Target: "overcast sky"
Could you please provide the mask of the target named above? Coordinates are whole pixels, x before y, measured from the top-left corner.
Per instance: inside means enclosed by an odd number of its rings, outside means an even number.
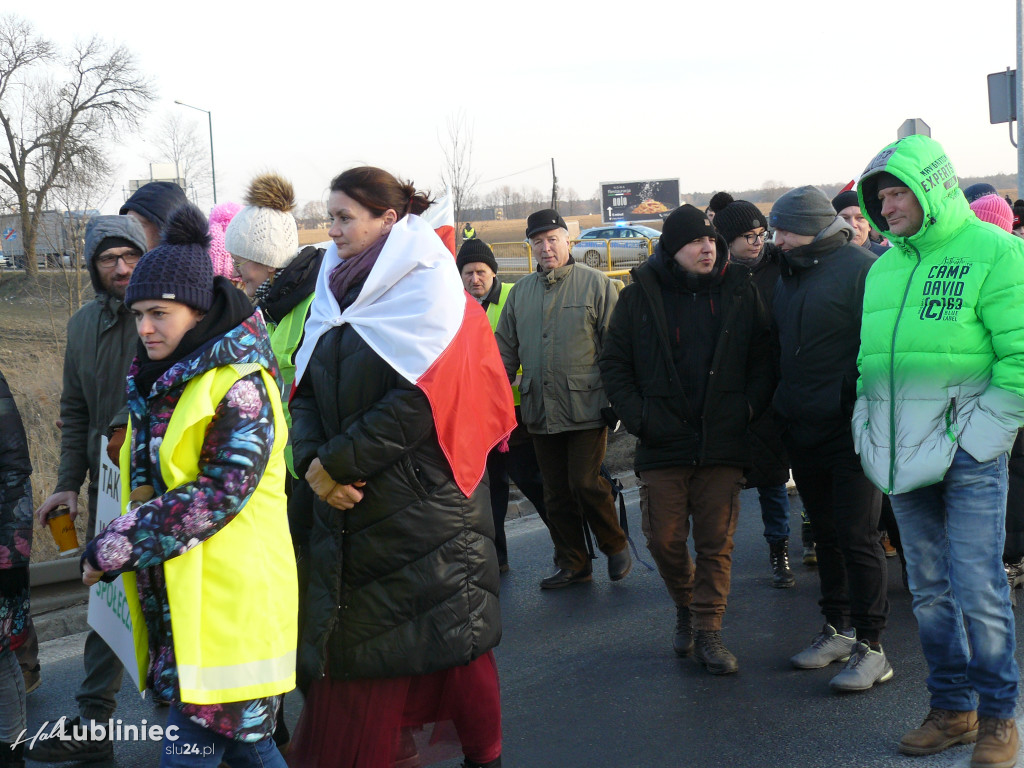
[[[853,179],[909,116],[923,118],[948,152],[961,176],[1017,172],[1006,124],[989,125],[986,75],[1015,66],[1015,3],[1005,0],[947,3],[864,0],[850,4],[777,0],[773,2],[586,2],[521,0],[512,3],[446,2],[281,2],[261,4],[195,2],[115,4],[47,0],[18,8],[41,32],[61,44],[95,33],[129,46],[157,88],[158,100],[140,138],[169,110],[181,110],[197,122],[204,145],[208,138],[205,115],[172,104],[177,99],[212,111],[218,200],[240,200],[251,175],[272,168],[294,181],[299,202],[324,198],[329,179],[350,166],[366,163],[382,166],[425,187],[438,188],[448,116],[463,108],[474,133],[473,164],[482,192],[502,184],[551,190],[550,159],[554,157],[561,187],[590,198],[601,181],[679,177],[681,192],[748,189],[773,179],[789,186]],[[146,146],[130,139],[115,153],[120,175],[103,212],[116,212],[128,179],[147,175]]]

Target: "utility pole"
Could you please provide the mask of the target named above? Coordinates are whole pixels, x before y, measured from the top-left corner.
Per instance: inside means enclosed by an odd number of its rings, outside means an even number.
[[[1020,135],[1021,127],[1024,123],[1024,83],[1024,0],[1017,0],[1016,5],[1016,76],[1014,85],[1017,129],[1018,133],[1016,146],[1017,152],[1017,199],[1024,197],[1024,143]]]
[[[557,177],[555,171],[555,163],[554,158],[551,158],[552,176],[553,181],[552,188],[551,209],[557,211]],[[1019,2],[1024,3],[1024,0],[1019,0]]]

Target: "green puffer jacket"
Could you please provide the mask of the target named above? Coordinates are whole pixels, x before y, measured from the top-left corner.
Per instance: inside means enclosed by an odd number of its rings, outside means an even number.
[[[522,366],[520,392],[522,420],[532,434],[550,434],[605,427],[601,409],[608,405],[598,364],[603,342],[618,295],[616,285],[603,273],[573,261],[570,256],[569,263],[545,273],[538,271],[517,281],[509,294],[495,331],[495,337],[510,381]]]
[[[953,167],[938,142],[923,136],[911,136],[883,149],[867,168],[858,186],[861,207],[873,226],[888,237],[893,246],[876,261],[867,276],[859,358],[858,397],[852,421],[855,444],[868,477],[886,493],[904,493],[942,480],[959,445],[979,462],[990,460],[1009,450],[1024,419],[1024,241],[975,217],[961,191]],[[917,198],[925,214],[921,229],[906,238],[889,233],[877,195],[878,174],[885,171],[901,179]]]

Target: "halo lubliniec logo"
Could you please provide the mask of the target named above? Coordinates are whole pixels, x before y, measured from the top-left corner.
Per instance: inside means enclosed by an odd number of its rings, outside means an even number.
[[[160,742],[165,739],[169,742],[176,742],[179,738],[178,727],[173,725],[168,727],[142,719],[140,723],[125,723],[120,718],[116,720],[80,722],[73,725],[67,721],[67,717],[62,717],[51,725],[49,721],[44,721],[30,738],[27,730],[23,730],[12,746],[25,743],[30,750],[37,742],[53,739],[68,740],[100,740],[109,739],[121,742],[144,741]]]

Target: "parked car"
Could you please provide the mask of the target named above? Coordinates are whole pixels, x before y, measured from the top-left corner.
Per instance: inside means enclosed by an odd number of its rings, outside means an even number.
[[[609,255],[610,257],[610,268],[614,270],[634,267],[646,260],[653,249],[653,244],[660,236],[661,232],[650,227],[635,225],[604,226],[584,230],[572,246],[572,255],[576,261],[598,269],[609,269]]]
[[[3,253],[0,253],[0,269],[5,269],[13,267],[10,261]]]

